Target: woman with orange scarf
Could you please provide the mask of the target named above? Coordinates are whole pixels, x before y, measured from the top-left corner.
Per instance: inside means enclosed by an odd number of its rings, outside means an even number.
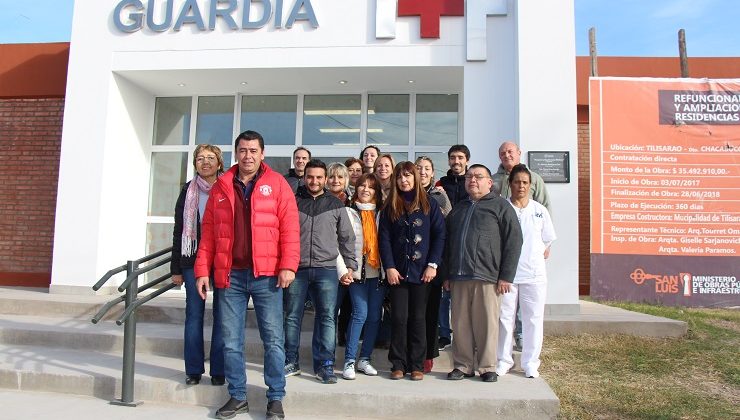
[[[342,377],[348,380],[355,379],[356,371],[373,377],[378,373],[371,363],[371,357],[380,324],[382,305],[386,292],[386,286],[380,282],[381,267],[378,243],[377,214],[382,199],[380,183],[375,174],[364,174],[358,179],[349,212],[354,226],[357,240],[357,256],[361,266],[351,276],[343,275],[340,280],[341,284],[348,286],[352,305],[351,319],[347,332],[347,338],[345,352],[345,361]],[[364,327],[364,337],[358,359],[357,354],[360,335]]]

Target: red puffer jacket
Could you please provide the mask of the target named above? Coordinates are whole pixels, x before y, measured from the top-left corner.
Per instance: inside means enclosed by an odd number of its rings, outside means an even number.
[[[299,221],[296,200],[289,185],[282,175],[275,172],[263,162],[251,196],[252,255],[254,276],[275,276],[281,268],[296,271],[300,260],[300,244]],[[215,287],[226,288],[230,286],[229,274],[232,263],[232,251],[234,231],[234,203],[235,197],[233,181],[238,171],[238,165],[235,165],[218,179],[212,188],[202,220],[201,237],[194,268],[196,278],[208,277],[213,267]]]

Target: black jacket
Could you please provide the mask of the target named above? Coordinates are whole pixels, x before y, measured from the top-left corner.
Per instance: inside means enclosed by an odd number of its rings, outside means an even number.
[[[416,284],[422,283],[421,276],[429,263],[441,264],[445,240],[445,219],[438,205],[435,200],[429,199],[430,209],[429,214],[425,214],[418,209],[409,214],[405,213],[396,221],[391,220],[389,210],[383,210],[380,215],[378,236],[380,256],[384,269],[395,268],[404,277],[403,281]]]
[[[290,186],[294,194],[296,193],[299,187],[304,185],[303,177],[297,175],[294,169],[289,169],[289,172],[287,174],[283,175]]]
[[[185,184],[182,188],[175,207],[175,223],[173,231],[173,238],[172,255],[170,267],[171,274],[176,275],[182,275],[182,268],[193,268],[197,253],[197,249],[192,255],[188,257],[181,255],[182,243],[183,219],[184,205],[188,188],[191,181]],[[199,244],[201,235],[201,228],[200,223],[197,223],[197,239]],[[200,215],[198,211],[197,217],[200,219]]]
[[[479,280],[496,283],[500,280],[510,282],[514,280],[523,241],[523,236],[516,213],[508,201],[491,192],[483,197],[477,202],[467,199],[455,206],[447,218],[447,232],[445,248],[445,264],[446,278],[450,280]]]
[[[452,174],[452,172],[448,170],[447,175],[443,177],[439,180],[439,184],[443,187],[451,203],[453,208],[460,202],[468,198],[468,194],[465,189],[465,176]]]

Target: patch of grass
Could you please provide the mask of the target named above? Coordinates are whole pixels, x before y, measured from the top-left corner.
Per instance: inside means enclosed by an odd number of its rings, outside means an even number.
[[[689,330],[686,336],[679,338],[655,338],[614,335],[546,336],[543,351],[541,372],[561,400],[561,419],[622,419],[626,418],[673,419],[740,419],[740,310],[680,308],[643,304],[608,302],[607,304],[625,309],[687,322]]]

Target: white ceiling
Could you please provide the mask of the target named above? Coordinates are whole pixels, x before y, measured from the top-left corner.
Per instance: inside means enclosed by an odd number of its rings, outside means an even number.
[[[134,70],[116,72],[121,76],[127,79],[156,96],[222,95],[239,93],[246,94],[329,94],[369,92],[374,93],[461,93],[463,89],[463,67],[363,67],[333,68],[304,68],[188,70]],[[340,79],[348,82],[340,85]]]

